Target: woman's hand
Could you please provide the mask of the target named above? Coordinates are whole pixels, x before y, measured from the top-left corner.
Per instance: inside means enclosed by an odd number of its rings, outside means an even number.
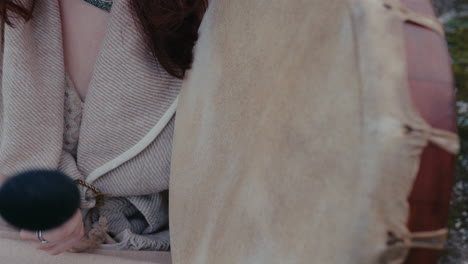
[[[32,241],[35,245],[36,243],[38,249],[43,250],[47,252],[52,255],[57,255],[62,253],[70,249],[77,243],[80,241],[84,234],[84,229],[81,211],[82,210],[78,209],[74,216],[68,221],[60,227],[48,231],[42,232],[42,236],[44,240],[49,242],[42,245],[36,236],[36,233],[23,230],[20,233],[20,237],[24,240]]]

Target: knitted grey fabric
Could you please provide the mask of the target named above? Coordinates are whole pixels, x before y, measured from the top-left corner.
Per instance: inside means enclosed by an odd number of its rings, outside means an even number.
[[[167,224],[167,200],[161,192],[168,189],[175,102],[180,90],[181,81],[170,76],[153,57],[147,48],[127,6],[127,0],[119,0],[114,2],[105,39],[97,60],[82,114],[76,158],[64,148],[64,112],[66,79],[64,71],[61,24],[58,3],[54,1],[38,1],[35,6],[33,19],[25,24],[20,18],[12,18],[15,28],[5,26],[4,37],[1,84],[0,125],[0,173],[8,175],[24,170],[36,168],[58,168],[75,179],[85,180],[110,196],[103,207],[89,210],[89,219],[98,219],[96,215],[108,217],[109,231],[116,238],[115,248],[158,250],[168,249],[169,242],[168,232],[163,230]],[[81,188],[83,199],[83,207],[92,208],[96,201],[85,188]],[[31,6],[31,0],[25,0],[21,2],[27,7]]]
[[[80,127],[82,114],[83,103],[80,98],[79,95],[74,86],[68,77],[66,81],[65,94],[64,117],[64,150],[70,153],[74,157],[76,158],[79,136]]]

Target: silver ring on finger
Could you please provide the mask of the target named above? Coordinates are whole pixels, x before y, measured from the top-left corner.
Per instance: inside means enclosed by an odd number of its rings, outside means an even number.
[[[38,230],[37,232],[36,230],[36,236],[39,241],[41,244],[45,244],[49,243],[48,241],[43,238],[42,230]]]

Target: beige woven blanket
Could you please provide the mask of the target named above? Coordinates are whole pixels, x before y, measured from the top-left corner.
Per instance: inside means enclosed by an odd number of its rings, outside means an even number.
[[[103,193],[110,194],[104,206],[95,210],[95,200],[90,191],[82,187],[83,206],[89,214],[88,221],[97,222],[103,216],[109,221],[107,230],[113,234],[118,243],[105,247],[117,249],[152,250],[169,250],[167,193],[169,178],[174,117],[181,81],[170,76],[154,58],[147,48],[129,9],[127,0],[115,0],[111,13],[105,38],[97,59],[82,115],[76,161],[69,152],[63,149],[65,77],[60,14],[58,1],[36,1],[31,21],[26,23],[18,17],[11,19],[16,27],[4,26],[1,58],[0,115],[0,174],[8,175],[28,169],[46,168],[62,170],[75,179],[81,179],[93,185]],[[24,6],[30,7],[33,0],[20,0]],[[33,258],[40,263],[51,263],[49,259]],[[3,248],[2,257],[9,252],[7,247]],[[0,235],[0,243],[6,244]]]

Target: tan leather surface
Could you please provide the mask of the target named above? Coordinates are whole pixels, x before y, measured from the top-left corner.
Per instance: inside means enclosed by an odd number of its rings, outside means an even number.
[[[266,0],[212,1],[201,27],[201,36],[197,46],[194,65],[184,85],[177,111],[170,186],[170,231],[174,263],[315,263],[319,264],[338,263],[401,263],[411,245],[401,240],[411,236],[405,225],[408,213],[407,198],[417,171],[421,150],[431,141],[452,152],[458,149],[456,136],[429,127],[414,110],[408,92],[401,19],[397,11],[386,8],[383,1],[367,0],[308,0],[296,1]],[[389,231],[395,237],[389,246]]]

